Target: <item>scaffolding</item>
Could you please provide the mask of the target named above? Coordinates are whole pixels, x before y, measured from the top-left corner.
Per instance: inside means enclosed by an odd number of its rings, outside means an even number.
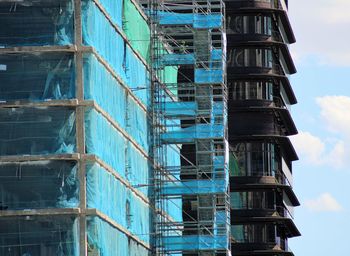
[[[147,41],[143,49],[135,38],[139,36],[135,27],[145,31],[145,36],[149,41],[148,24],[133,0],[23,0],[0,0],[0,210],[0,255],[72,256],[121,255],[150,255],[150,246],[152,206],[149,199],[149,186],[138,186],[149,183],[150,163],[148,152],[148,90],[132,90],[138,86],[148,87],[148,82]]]
[[[150,18],[151,36],[151,57],[152,67],[151,76],[153,131],[154,185],[154,201],[157,211],[154,217],[155,227],[155,255],[230,255],[230,222],[228,157],[227,128],[227,92],[225,74],[225,38],[224,5],[223,1],[197,0],[186,1],[172,0],[147,0],[147,10]],[[169,200],[180,201],[182,205],[182,219],[172,219],[163,214],[169,206]],[[169,68],[178,68],[179,72],[177,82],[168,82],[165,71]],[[181,164],[176,165],[167,159],[169,149],[179,153],[181,160]]]

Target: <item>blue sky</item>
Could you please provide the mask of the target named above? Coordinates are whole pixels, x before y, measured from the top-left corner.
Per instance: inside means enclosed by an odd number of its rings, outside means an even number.
[[[294,163],[293,172],[295,177],[294,182],[294,188],[302,204],[295,212],[295,221],[302,234],[301,238],[294,238],[290,240],[290,246],[296,256],[312,255],[325,256],[350,255],[348,247],[350,242],[350,221],[346,219],[350,217],[350,70],[350,0],[289,0],[289,15],[298,42],[290,47],[298,70],[297,74],[290,78],[299,103],[293,107],[292,114],[299,131],[299,135],[293,136],[292,141],[298,152],[300,161]]]

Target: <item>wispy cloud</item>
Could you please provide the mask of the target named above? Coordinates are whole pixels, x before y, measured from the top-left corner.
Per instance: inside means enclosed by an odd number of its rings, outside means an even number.
[[[350,23],[350,17],[349,13],[350,5],[350,1],[346,0],[294,0],[290,2],[290,16],[297,39],[297,44],[292,47],[294,55],[298,56],[298,60],[312,56],[319,60],[319,64],[338,66],[350,66],[350,48],[348,43],[350,39],[350,34],[347,33]]]
[[[337,201],[330,193],[323,193],[318,197],[314,199],[305,200],[303,205],[308,209],[312,211],[321,212],[339,212],[343,210],[343,208]]]

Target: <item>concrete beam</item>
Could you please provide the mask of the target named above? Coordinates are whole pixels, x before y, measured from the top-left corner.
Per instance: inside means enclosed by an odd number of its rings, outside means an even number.
[[[8,156],[0,156],[0,163],[20,162],[35,161],[40,161],[59,160],[66,160],[68,161],[73,160],[77,161],[81,158],[79,154],[53,154],[51,155],[28,155]]]
[[[65,46],[26,46],[14,47],[4,48],[0,48],[0,55],[3,54],[20,53],[24,53],[43,52],[76,52],[77,50],[76,46],[72,45],[69,45]]]
[[[54,208],[50,209],[35,209],[15,210],[0,210],[0,217],[4,217],[23,216],[38,216],[59,215],[79,215],[81,211],[77,208]]]

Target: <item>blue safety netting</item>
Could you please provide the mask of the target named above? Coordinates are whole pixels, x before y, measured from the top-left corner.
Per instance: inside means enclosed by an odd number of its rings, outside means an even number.
[[[158,18],[161,25],[178,25],[193,24],[193,22],[194,14],[190,13],[189,14],[183,13],[182,14],[178,13],[161,11],[157,11]]]
[[[182,222],[182,201],[181,197],[177,197],[169,198],[166,197],[158,202],[157,208],[161,209],[169,215],[174,221],[178,222]],[[163,149],[162,148],[164,154],[163,158],[166,162],[165,165],[170,169],[177,170],[181,167],[180,154],[180,149],[175,145],[162,145]],[[169,173],[169,179],[180,181],[180,173],[179,171],[176,173]]]
[[[162,201],[162,209],[177,222],[182,222],[182,199],[180,198],[166,198],[166,199]],[[163,145],[164,148],[165,146],[166,156],[166,165],[170,168],[177,169],[180,165],[181,167],[180,154],[180,149],[174,145]],[[180,179],[180,174],[179,173],[177,174],[173,174],[171,179],[179,181]]]
[[[148,193],[147,184],[149,184],[149,170],[148,161],[144,155],[131,143],[127,141],[125,137],[117,130],[100,114],[94,110],[88,110],[85,115],[86,149],[87,153],[96,155],[109,165],[124,178],[129,180],[134,187],[146,194]]]
[[[214,48],[211,51],[211,61],[223,61],[225,57],[224,53],[222,49],[218,49]]]
[[[225,107],[223,102],[213,102],[212,110],[214,117],[217,116],[221,116],[228,115],[225,112]]]
[[[123,12],[123,8],[122,8],[124,0],[98,0],[109,15],[114,24],[115,24],[120,28],[122,28],[122,22]]]
[[[196,60],[195,56],[193,53],[185,54],[176,54],[166,53],[160,57],[160,61],[162,65],[166,66],[179,65],[188,65],[195,64]]]
[[[163,210],[167,215],[171,217],[173,221],[178,222],[182,222],[182,199],[180,198],[168,198],[162,200],[162,206],[158,205],[158,208]]]
[[[84,95],[85,99],[95,100],[120,126],[130,134],[137,143],[147,151],[149,147],[148,136],[148,122],[146,112],[140,106],[126,91],[120,84],[105,68],[96,58],[93,54],[84,54]]]
[[[120,84],[107,70],[97,59],[93,54],[84,54],[83,74],[84,76],[84,98],[88,100],[93,100],[113,118],[122,128],[126,129],[126,93],[124,88]]]
[[[128,142],[127,157],[128,162],[127,165],[127,172],[126,176],[128,181],[130,182],[132,186],[136,188],[145,195],[148,196],[150,192],[150,188],[149,184],[151,183],[150,177],[150,173],[152,170],[147,158],[141,154],[134,146],[131,142]]]
[[[197,102],[193,102],[190,101],[186,102],[166,102],[163,107],[164,109],[164,114],[166,118],[181,119],[179,118],[186,117],[195,117],[198,113],[198,106]],[[212,115],[214,119],[222,119],[223,116],[225,116],[225,112],[224,104],[221,102],[214,102],[212,99],[212,108],[206,112]],[[200,111],[203,112],[203,110]],[[225,119],[224,122],[225,124]]]
[[[225,193],[227,188],[226,185],[226,181],[222,179],[220,180],[216,180],[210,179],[212,180],[196,180],[186,181],[168,182],[164,187],[162,194],[167,195],[194,195],[218,193]]]
[[[151,209],[149,205],[144,202],[110,173],[97,164],[89,164],[87,167],[87,204],[88,208],[95,208],[105,214],[143,241],[149,244],[151,231],[150,229]]]
[[[77,166],[75,161],[30,161],[24,162],[8,163],[4,162],[0,163],[0,189],[1,195],[0,210],[13,210],[30,209],[53,208],[71,208],[78,207],[79,201],[79,184],[77,174]]]
[[[38,216],[31,216],[28,214],[27,216],[7,217],[0,217],[0,255],[6,256],[9,255],[32,256],[40,255],[61,256],[79,256],[79,248],[78,219],[73,216],[68,215]]]
[[[146,112],[138,106],[134,100],[130,97],[127,100],[127,127],[126,129],[129,135],[130,134],[139,145],[148,152],[149,148],[149,140],[150,138],[148,128],[148,118]]]
[[[149,74],[146,69],[144,65],[135,55],[132,51],[130,47],[126,46],[126,60],[125,64],[126,68],[126,79],[127,84],[133,92],[144,104],[148,105],[150,102],[150,85]]]
[[[201,29],[205,29],[222,28],[223,16],[222,14],[195,14],[194,16],[193,23],[193,27],[196,28]]]
[[[104,161],[106,163],[112,167],[116,172],[124,178],[126,177],[125,173],[126,161],[125,153],[126,145],[126,140],[121,133],[117,130],[100,114],[96,110],[92,109],[86,111],[85,116],[85,132],[86,154],[94,154]]]
[[[74,30],[73,26],[74,22],[73,17],[74,5],[72,0],[47,0],[43,1],[19,1],[15,2],[7,1],[2,1],[0,4],[0,47],[26,46],[66,45],[73,44],[74,38]]]
[[[165,148],[166,146],[166,163],[168,167],[177,167],[181,165],[180,156],[180,149],[175,145],[164,145]],[[179,178],[179,176],[177,175],[174,176],[177,178]]]
[[[25,155],[48,154],[71,153],[75,152],[75,136],[76,132],[75,127],[75,110],[65,107],[29,107],[27,108],[4,108],[0,109],[0,155]]]
[[[195,102],[166,102],[164,106],[164,114],[166,118],[173,118],[190,117],[194,117],[197,113],[197,105],[199,105]]]
[[[75,92],[74,58],[74,55],[67,53],[41,53],[37,54],[23,53],[16,54],[6,54],[0,55],[0,101],[28,100],[33,101],[68,99],[74,98]]]
[[[147,256],[151,253],[144,247],[133,240],[128,238],[126,235],[106,222],[97,217],[89,217],[87,221],[88,255],[95,255],[108,256],[112,255],[125,256]]]
[[[149,104],[149,97],[148,93],[149,83],[147,71],[145,65],[136,56],[120,35],[116,31],[107,20],[106,18],[96,6],[95,4],[90,1],[84,1],[82,6],[83,12],[82,19],[83,17],[83,42],[85,45],[94,47],[98,53],[104,58],[117,74],[130,88],[139,99],[145,104]]]
[[[177,236],[166,236],[162,238],[163,245],[167,250],[174,251],[185,250],[189,251],[208,250],[226,250],[228,247],[228,235],[219,235],[215,236],[209,235],[189,235]]]
[[[96,50],[109,64],[120,77],[125,80],[126,76],[125,57],[126,45],[122,38],[115,30],[107,20],[105,16],[101,12],[92,1],[87,0],[82,2],[82,23],[83,43],[88,46],[93,46]]]
[[[195,28],[202,29],[221,28],[222,24],[223,18],[222,14],[192,14],[194,13],[188,14],[184,13],[166,12],[157,12],[158,17],[160,25],[191,25]]]
[[[146,195],[148,194],[149,174],[150,170],[147,158],[130,142],[117,130],[100,114],[95,110],[91,109],[85,112],[85,129],[86,153],[90,154],[94,154],[97,156],[110,166],[122,177],[130,182],[132,186],[133,186]]]
[[[170,131],[162,134],[161,137],[164,143],[175,144],[187,143],[191,143],[196,139],[209,139],[222,138],[224,135],[224,129],[223,125],[217,124],[197,124],[197,125],[179,129],[175,131]]]
[[[150,255],[150,253],[148,249],[147,249],[142,245],[131,239],[130,238],[128,242],[129,252],[129,256],[146,256]]]
[[[200,84],[223,83],[224,81],[224,74],[222,69],[195,69],[195,83]]]

